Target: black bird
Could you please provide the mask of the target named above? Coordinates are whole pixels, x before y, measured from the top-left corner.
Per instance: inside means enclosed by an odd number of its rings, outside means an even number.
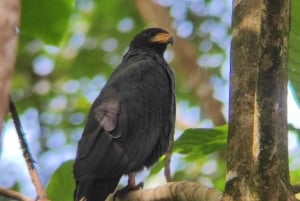
[[[136,35],[130,44],[129,48],[121,63],[115,70],[94,102],[91,108],[86,125],[81,138],[78,143],[78,149],[73,171],[76,182],[75,200],[100,201],[104,201],[107,196],[114,191],[122,175],[129,174],[128,189],[135,189],[134,173],[141,170],[145,167],[149,167],[157,161],[161,155],[165,153],[168,146],[170,135],[173,135],[175,120],[175,88],[173,72],[165,60],[163,56],[168,44],[173,42],[171,35],[165,30],[158,28],[149,28]]]

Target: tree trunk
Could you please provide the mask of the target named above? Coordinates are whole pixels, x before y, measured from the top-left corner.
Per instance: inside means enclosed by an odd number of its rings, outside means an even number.
[[[20,4],[20,0],[0,0],[0,98],[1,102],[0,113],[0,135],[1,133],[3,121],[8,110],[8,102],[10,90],[10,84],[15,62],[17,49],[18,37],[17,31],[19,26]]]
[[[290,18],[290,0],[266,0],[262,1],[256,0],[235,0],[233,8],[233,35],[231,51],[231,68],[230,99],[229,126],[227,171],[225,192],[223,197],[223,201],[255,201],[259,200],[264,201],[283,201],[295,200],[289,181],[288,155],[287,132],[287,79],[288,37]]]

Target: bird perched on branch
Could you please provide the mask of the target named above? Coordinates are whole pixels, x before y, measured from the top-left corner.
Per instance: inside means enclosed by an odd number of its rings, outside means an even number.
[[[173,43],[171,35],[165,30],[158,28],[149,28],[136,35],[130,44],[128,51],[124,56],[121,64],[117,67],[92,105],[84,131],[82,136],[78,143],[78,149],[73,171],[76,182],[75,200],[100,201],[104,201],[107,196],[114,191],[122,175],[129,174],[127,190],[136,188],[135,184],[134,173],[152,165],[158,160],[161,155],[165,153],[172,138],[174,130],[175,116],[175,90],[174,77],[171,69],[165,60],[163,56],[168,44]]]

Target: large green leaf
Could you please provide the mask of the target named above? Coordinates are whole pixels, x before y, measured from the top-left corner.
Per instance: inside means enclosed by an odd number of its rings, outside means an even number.
[[[73,201],[73,195],[75,187],[74,179],[73,178],[72,169],[74,161],[70,160],[63,163],[53,174],[48,184],[46,191],[47,197],[52,201]]]
[[[193,161],[200,158],[205,155],[215,152],[224,150],[226,147],[228,125],[219,126],[219,127],[211,128],[193,128],[185,130],[183,134],[175,141],[173,149],[173,153],[179,153],[183,155],[185,159],[189,161]],[[152,166],[150,171],[150,175],[154,175],[158,173],[164,166],[164,162],[165,156],[162,156],[156,164]]]
[[[180,138],[175,141],[174,147],[173,151],[181,154],[186,155],[187,159],[192,160],[194,160],[201,157],[202,155],[206,155],[215,152],[223,150],[226,148],[227,134],[227,125],[223,125],[225,126],[221,126],[209,129],[195,128],[197,129],[188,129],[182,134]]]
[[[289,65],[288,63],[289,71],[289,78],[291,85],[293,89],[293,94],[295,98],[295,101],[296,99],[299,107],[300,105],[300,54],[300,11],[299,13],[300,7],[300,1],[298,0],[292,0],[291,15],[291,29],[289,37]]]
[[[61,40],[68,26],[69,17],[71,16],[73,8],[73,0],[53,0],[49,1],[41,0],[27,0],[22,2],[21,21],[21,26],[20,33],[34,37],[40,39],[49,44],[57,45]]]
[[[161,170],[165,165],[165,155],[161,156],[163,157],[159,157],[161,158],[151,167],[149,175],[151,175],[149,176],[155,175],[161,171]]]

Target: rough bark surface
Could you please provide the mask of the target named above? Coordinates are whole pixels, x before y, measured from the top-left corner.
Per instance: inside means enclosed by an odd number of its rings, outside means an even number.
[[[155,188],[143,190],[139,190],[133,191],[127,194],[121,199],[115,199],[115,201],[133,201],[131,200],[138,201],[220,201],[222,197],[222,193],[219,191],[201,184],[193,182],[183,181],[181,182],[171,182],[164,185],[159,186]],[[114,201],[112,194],[105,201]]]
[[[256,200],[269,201],[282,201],[295,200],[289,181],[287,133],[287,107],[286,103],[287,93],[287,48],[290,14],[290,0],[280,0],[276,1],[268,0],[255,0],[251,1],[243,0],[235,0],[233,8],[233,35],[231,51],[231,76],[229,125],[228,148],[228,153],[226,186],[223,201],[252,201]]]
[[[11,79],[14,67],[16,56],[17,47],[18,39],[18,35],[17,31],[19,26],[20,6],[20,0],[1,0],[0,3],[0,98],[1,102],[0,113],[0,133],[1,135],[2,126],[3,122],[8,110],[8,104],[10,88],[11,83]]]

